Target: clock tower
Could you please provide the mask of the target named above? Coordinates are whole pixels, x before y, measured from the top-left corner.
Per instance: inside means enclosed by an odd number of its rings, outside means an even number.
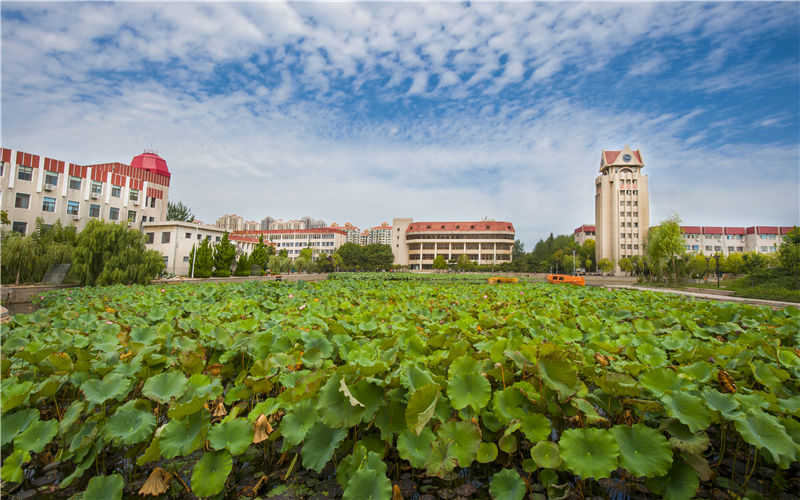
[[[595,182],[596,186],[595,204],[596,214],[596,261],[606,258],[613,262],[615,270],[619,270],[619,259],[643,254],[643,245],[646,240],[649,226],[649,201],[647,176],[642,174],[644,163],[639,150],[633,150],[626,144],[622,150],[603,150],[601,154],[600,173]]]

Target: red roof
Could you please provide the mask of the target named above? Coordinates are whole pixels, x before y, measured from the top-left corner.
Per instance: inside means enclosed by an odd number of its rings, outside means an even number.
[[[596,230],[596,226],[594,225],[582,225],[574,230],[574,233],[587,232],[595,232]]]
[[[331,233],[345,235],[348,233],[341,229],[329,227],[324,228],[296,229],[263,230],[250,230],[236,231],[235,234],[244,236],[253,235],[257,236],[261,234],[267,235],[278,234],[302,234],[306,233],[317,234],[327,234]]]
[[[168,169],[166,161],[155,153],[145,152],[133,158],[130,165],[136,168],[141,168],[168,177],[172,177]]]
[[[745,233],[745,228],[743,227],[726,227],[725,226],[724,231],[726,235],[744,235]]]
[[[798,226],[794,226],[790,227],[781,227],[780,230],[780,234],[783,235],[787,234],[791,231]]]
[[[703,227],[702,229],[702,233],[705,234],[723,234],[723,228],[721,227]]]
[[[406,232],[435,231],[445,231],[449,232],[458,231],[509,231],[514,232],[513,226],[510,222],[498,221],[468,221],[466,222],[416,222],[409,225]]]
[[[616,151],[604,151],[605,157],[605,163],[610,164],[614,163],[622,150],[618,150]],[[638,163],[642,163],[640,152],[639,150],[633,150],[632,152]]]
[[[680,228],[684,234],[700,234],[701,232],[701,227],[699,226],[681,226]]]
[[[779,229],[778,227],[768,226],[755,226],[755,233],[758,234],[775,234],[775,235],[779,234]],[[751,234],[753,233],[748,233]]]

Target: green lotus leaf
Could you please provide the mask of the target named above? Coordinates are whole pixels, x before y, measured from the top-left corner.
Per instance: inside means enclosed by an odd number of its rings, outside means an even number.
[[[662,433],[643,424],[636,424],[630,427],[620,425],[614,426],[610,430],[615,439],[620,450],[620,465],[636,477],[647,477],[662,476],[668,473],[673,460],[672,448]]]
[[[517,449],[518,441],[515,435],[511,433],[507,433],[499,439],[498,444],[499,448],[506,453],[510,454],[514,453]]]
[[[128,393],[132,386],[132,380],[119,373],[113,372],[104,377],[102,380],[96,379],[91,379],[87,380],[81,384],[80,388],[88,401],[94,404],[101,404],[111,399],[122,400]]]
[[[503,390],[494,391],[492,404],[494,412],[498,419],[502,424],[507,425],[511,420],[518,419],[528,414],[533,410],[533,406],[530,402],[520,390],[514,387],[509,387]]]
[[[177,456],[187,456],[201,446],[201,432],[203,428],[203,417],[200,413],[196,413],[181,419],[171,419],[162,430],[159,439],[159,446],[161,453],[164,458],[171,459]]]
[[[22,468],[22,465],[30,461],[31,457],[28,451],[20,449],[15,449],[12,453],[6,456],[1,469],[0,470],[0,477],[3,481],[12,482],[21,482],[24,478],[24,472]]]
[[[26,429],[19,434],[14,440],[14,445],[15,449],[20,449],[37,453],[41,452],[47,444],[51,442],[58,432],[58,421],[54,419],[50,420],[44,421],[37,420],[29,424]]]
[[[210,452],[204,453],[194,466],[191,478],[191,487],[193,492],[199,497],[209,497],[222,492],[233,465],[233,460],[230,454],[226,449],[222,451]]]
[[[347,429],[341,428],[331,428],[317,421],[307,434],[301,451],[303,467],[320,472],[332,456],[339,444],[347,435]]]
[[[31,381],[18,382],[8,379],[3,382],[3,389],[0,393],[0,406],[2,409],[2,413],[6,413],[24,402],[35,385]]]
[[[709,381],[713,372],[713,368],[711,364],[705,361],[699,361],[695,363],[687,366],[680,367],[679,372],[687,375],[698,382],[705,383]]]
[[[136,401],[132,400],[117,409],[117,410],[108,420],[103,430],[108,441],[117,441],[127,445],[135,444],[143,441],[151,436],[156,425],[156,419],[154,415],[149,412],[141,410],[135,408]]]
[[[452,451],[454,444],[450,439],[437,439],[431,445],[431,452],[425,465],[426,471],[429,475],[439,477],[443,479],[447,477],[451,471],[455,468],[458,462]]]
[[[366,410],[363,406],[353,406],[350,401],[340,390],[343,375],[340,373],[336,373],[328,379],[326,383],[319,391],[319,397],[317,405],[317,411],[321,422],[330,427],[337,427],[341,426],[350,427],[357,425],[361,420]]]
[[[704,432],[692,433],[690,429],[685,425],[674,419],[670,419],[662,424],[662,429],[666,430],[670,433],[669,443],[675,449],[679,449],[688,453],[699,454],[706,450],[710,444],[710,437]]]
[[[26,429],[30,423],[39,419],[39,411],[36,409],[24,409],[16,412],[12,414],[3,416],[0,420],[0,445],[4,445],[11,442],[18,434]]]
[[[440,387],[436,384],[427,384],[416,391],[410,396],[406,409],[405,416],[407,428],[419,435],[432,417],[435,411],[440,394]]]
[[[156,335],[155,328],[151,326],[146,326],[142,327],[135,327],[131,329],[129,336],[129,341],[133,343],[138,343],[142,344],[147,345],[151,343],[156,339]]]
[[[709,408],[720,413],[726,419],[731,420],[742,413],[739,410],[739,403],[732,394],[726,394],[709,387],[704,387],[702,391],[703,400]]]
[[[460,467],[468,467],[475,460],[477,452],[481,442],[481,437],[476,426],[469,422],[461,421],[449,421],[442,424],[438,431],[438,436],[446,440],[449,439],[453,441],[452,454],[457,460]]]
[[[144,453],[137,458],[136,463],[137,465],[141,466],[151,462],[159,460],[161,457],[161,453],[159,443],[159,437],[157,436],[152,439],[152,441],[145,450]]]
[[[364,446],[363,441],[358,443],[353,452],[345,457],[340,461],[336,470],[336,477],[337,481],[342,488],[346,488],[348,480],[364,465],[368,454],[368,449]]]
[[[173,398],[177,399],[184,393],[188,385],[188,379],[184,374],[178,371],[162,372],[147,379],[142,388],[142,394],[147,397],[163,404],[167,403]]]
[[[710,424],[711,416],[710,412],[699,397],[682,392],[677,392],[664,395],[661,399],[668,414],[688,426],[694,432],[706,429]]]
[[[312,399],[305,399],[293,405],[289,411],[284,416],[280,423],[280,429],[285,441],[284,450],[296,445],[303,441],[307,433],[319,419],[315,408],[316,404]]]
[[[798,458],[798,446],[787,433],[784,427],[777,418],[758,409],[751,409],[734,420],[735,427],[744,440],[759,449],[765,449],[771,456],[776,463],[780,463],[783,456],[793,461]]]
[[[343,500],[383,500],[390,499],[392,495],[392,484],[385,474],[374,469],[365,467],[355,472],[348,482],[343,494]]]
[[[531,457],[539,468],[546,468],[555,469],[563,462],[559,452],[559,447],[557,443],[546,441],[541,441],[531,448]]]
[[[405,405],[398,399],[399,395],[392,395],[390,390],[390,394],[386,394],[390,400],[379,409],[375,417],[375,425],[380,431],[381,435],[381,439],[387,440],[391,440],[395,434],[401,433],[407,428],[405,424]]]
[[[497,457],[498,453],[498,448],[496,444],[487,442],[482,442],[479,447],[477,453],[476,457],[478,462],[483,463],[490,463],[494,461]]]
[[[613,396],[637,396],[640,391],[637,385],[637,380],[625,373],[608,372],[595,379],[595,383],[606,393]]]
[[[410,391],[415,391],[426,385],[434,383],[433,379],[428,371],[424,370],[415,364],[407,367],[406,371],[407,377],[407,386]]]
[[[120,474],[116,473],[106,476],[96,476],[91,478],[88,483],[87,487],[82,496],[83,500],[121,500],[124,486],[124,480]]]
[[[534,443],[547,439],[551,432],[551,425],[546,416],[540,413],[535,413],[533,414],[523,416],[520,420],[520,429],[528,440]]]
[[[667,359],[667,355],[665,351],[651,344],[644,344],[636,347],[636,355],[639,360],[651,366],[660,366],[666,363]]]
[[[192,394],[192,397],[187,402],[186,397],[190,393],[186,393],[180,402],[176,401],[172,401],[168,410],[168,415],[170,419],[181,418],[194,413],[201,411],[204,407],[207,400],[205,397],[199,397]]]
[[[61,420],[59,424],[59,434],[64,435],[80,417],[88,404],[84,401],[80,401],[76,400],[71,403]]]
[[[645,480],[646,486],[652,491],[660,495],[666,500],[684,500],[693,498],[699,485],[699,478],[697,472],[690,466],[680,461],[674,461],[668,474],[664,476],[655,478],[649,478]]]
[[[617,468],[617,458],[619,454],[619,448],[613,436],[605,430],[594,428],[587,429],[569,429],[564,431],[559,442],[561,456],[569,470],[585,479],[590,478],[599,479],[609,477],[610,473]]]
[[[233,419],[211,427],[208,433],[208,439],[212,448],[219,450],[228,449],[233,457],[244,452],[252,442],[254,434],[253,425],[245,419]]]
[[[566,361],[554,360],[543,358],[538,360],[538,370],[543,382],[549,387],[557,392],[564,398],[568,397],[576,393],[580,387],[580,382],[575,372],[570,365]]]
[[[424,427],[419,435],[414,432],[407,429],[398,434],[397,443],[397,448],[399,456],[408,461],[414,468],[423,468],[431,456],[431,446],[435,439],[433,432],[428,427]]]
[[[662,367],[650,370],[639,376],[639,381],[641,385],[649,390],[654,394],[659,397],[667,392],[678,391],[689,385],[684,379],[680,378],[676,372],[666,368]]]
[[[519,500],[523,499],[527,490],[525,483],[516,471],[512,469],[505,469],[493,475],[491,479],[489,489],[490,493],[495,500]]]
[[[487,379],[479,373],[474,372],[464,374],[458,373],[451,377],[448,383],[447,392],[453,407],[459,410],[468,406],[473,408],[477,412],[487,405],[491,397],[491,385]]]

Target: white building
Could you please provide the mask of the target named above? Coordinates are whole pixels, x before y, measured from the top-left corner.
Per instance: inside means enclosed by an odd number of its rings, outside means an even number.
[[[326,228],[298,229],[266,230],[246,231],[235,233],[234,236],[258,240],[259,236],[263,235],[264,242],[273,244],[279,253],[283,249],[287,250],[288,256],[293,259],[299,256],[301,250],[305,248],[311,248],[314,256],[322,254],[332,254],[347,241],[347,233],[342,229],[333,227]]]

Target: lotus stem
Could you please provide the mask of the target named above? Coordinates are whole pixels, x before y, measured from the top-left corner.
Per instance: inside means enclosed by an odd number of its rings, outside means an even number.
[[[746,470],[745,480],[740,488],[739,493],[741,494],[745,491],[750,478],[755,470],[757,464],[758,458],[758,451],[753,448],[753,464],[749,471]],[[748,460],[749,462],[750,451],[752,447],[748,449]]]
[[[721,444],[720,453],[717,461],[716,468],[716,473],[713,479],[714,484],[715,482],[717,473],[718,475],[720,465],[724,459],[724,455],[726,446],[726,441],[727,437],[726,434],[727,422],[724,422],[722,426],[721,433]]]

